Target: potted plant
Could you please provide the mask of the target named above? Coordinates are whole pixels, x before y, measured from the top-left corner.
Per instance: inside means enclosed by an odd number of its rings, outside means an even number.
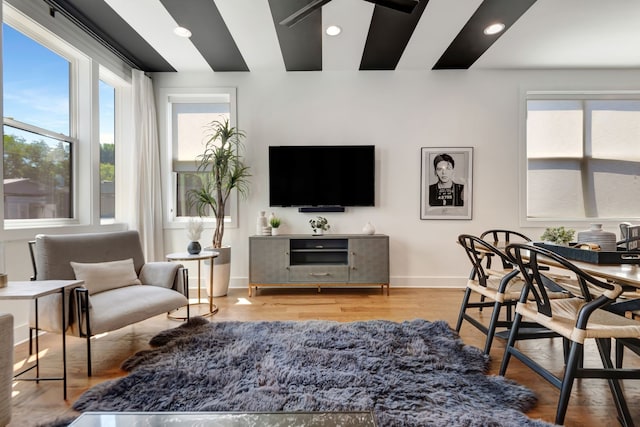
[[[313,231],[314,236],[315,235],[323,235],[324,231],[327,231],[330,227],[326,218],[319,216],[315,219],[311,219],[310,218],[309,223]]]
[[[561,245],[568,245],[572,240],[576,231],[572,229],[566,229],[562,226],[559,227],[549,227],[545,229],[545,231],[541,237],[542,241],[547,241]]]
[[[281,224],[281,219],[277,217],[272,213],[269,219],[269,224],[271,227],[271,234],[274,235],[279,235],[279,228]]]
[[[249,187],[249,167],[244,164],[241,153],[243,148],[242,141],[246,136],[244,132],[230,125],[229,120],[220,121],[216,120],[208,124],[205,131],[206,139],[203,153],[197,156],[198,166],[196,170],[204,175],[201,187],[189,191],[188,195],[190,204],[195,207],[199,216],[209,216],[211,212],[215,218],[215,227],[212,243],[213,249],[221,254],[215,259],[214,278],[214,296],[221,296],[226,295],[228,289],[230,274],[230,247],[222,244],[225,228],[225,208],[232,191],[236,190],[241,197],[246,197]]]

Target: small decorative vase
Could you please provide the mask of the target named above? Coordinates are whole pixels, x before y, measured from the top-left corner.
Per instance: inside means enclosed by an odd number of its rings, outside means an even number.
[[[363,228],[363,233],[366,234],[371,235],[375,233],[375,227],[369,222],[367,222]]]
[[[591,224],[589,230],[581,231],[577,233],[577,243],[597,243],[602,251],[616,251],[616,242],[617,238],[615,233],[609,232],[602,230],[602,224]]]
[[[274,228],[272,227],[271,231],[271,235],[274,236],[276,236],[280,234],[279,232],[279,228]]]
[[[260,211],[259,215],[257,219],[256,230],[256,234],[259,235],[264,235],[264,230],[268,225],[268,220],[266,216],[265,215],[265,211]]]
[[[313,235],[318,236],[322,236],[323,234],[323,230],[321,229],[317,229],[313,231]]]
[[[188,244],[187,249],[188,253],[194,255],[199,254],[201,251],[201,246],[199,242],[197,241],[192,241]]]

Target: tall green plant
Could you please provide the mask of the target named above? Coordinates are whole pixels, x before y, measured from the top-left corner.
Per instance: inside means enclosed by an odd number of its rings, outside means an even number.
[[[242,141],[246,136],[244,132],[230,125],[229,120],[215,121],[208,124],[205,131],[207,138],[203,153],[197,156],[198,172],[206,174],[201,188],[189,190],[189,202],[196,207],[199,216],[207,216],[210,208],[216,218],[216,224],[212,242],[214,248],[221,248],[224,231],[225,206],[233,189],[237,189],[239,196],[246,197],[249,187],[249,167],[244,164],[241,157]]]

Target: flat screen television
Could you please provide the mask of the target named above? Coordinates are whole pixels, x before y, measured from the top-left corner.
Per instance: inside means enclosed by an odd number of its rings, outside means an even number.
[[[375,206],[375,147],[371,145],[343,145],[341,146],[269,146],[269,196],[270,206],[322,207],[341,206]]]

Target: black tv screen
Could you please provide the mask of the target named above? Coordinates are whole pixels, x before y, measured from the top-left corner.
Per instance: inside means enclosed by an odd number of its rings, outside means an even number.
[[[375,206],[375,147],[371,145],[346,145],[344,146],[269,146],[269,190],[270,206]]]

